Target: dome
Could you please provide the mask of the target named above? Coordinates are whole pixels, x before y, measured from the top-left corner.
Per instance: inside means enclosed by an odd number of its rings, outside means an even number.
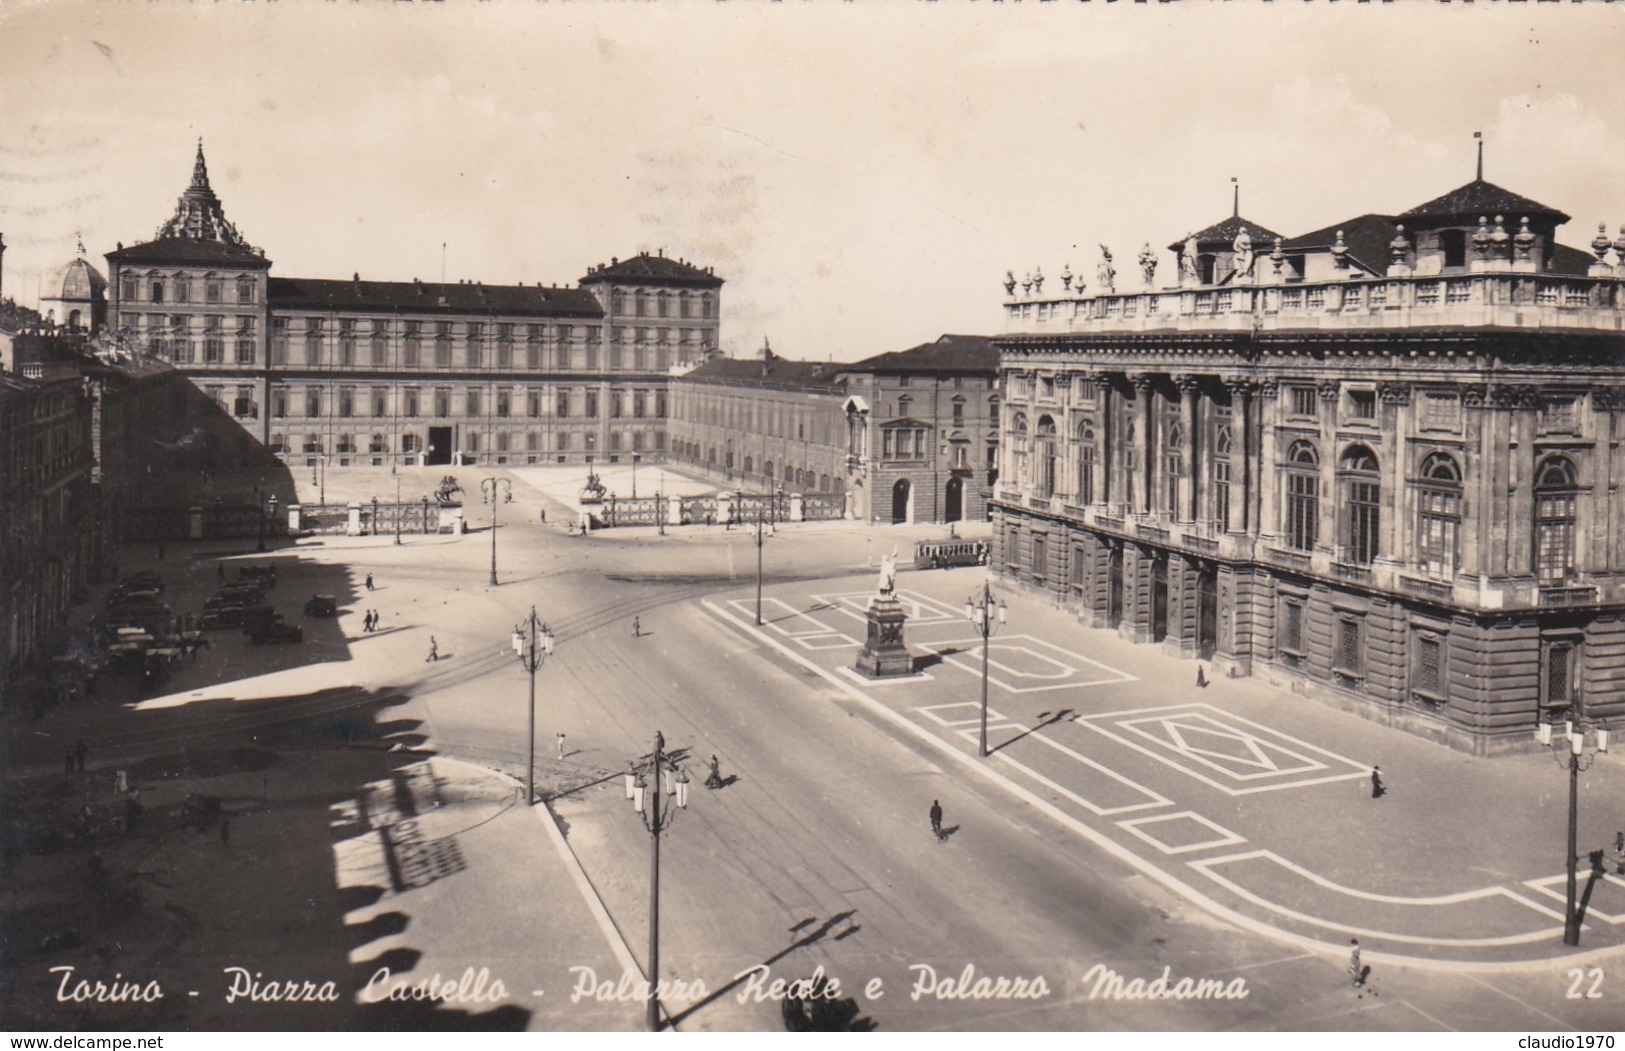
[[[55,273],[46,288],[43,299],[86,302],[104,297],[107,287],[107,279],[81,255]]]

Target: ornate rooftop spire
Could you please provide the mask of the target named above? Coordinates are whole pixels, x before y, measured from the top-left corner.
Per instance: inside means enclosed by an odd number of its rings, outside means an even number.
[[[221,202],[210,186],[201,137],[198,144],[191,184],[178,200],[176,212],[157,232],[156,239],[186,239],[215,241],[243,248],[250,248],[231,223],[224,218]]]

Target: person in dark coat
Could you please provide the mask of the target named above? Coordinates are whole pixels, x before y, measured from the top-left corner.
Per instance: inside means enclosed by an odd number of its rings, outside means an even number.
[[[929,816],[932,830],[938,839],[942,839],[942,827],[943,811],[938,800],[934,799],[929,812]]]
[[[1371,774],[1372,798],[1374,799],[1382,797],[1386,791],[1385,786],[1380,774],[1380,767],[1374,766]]]
[[[73,755],[75,762],[75,767],[77,772],[83,772],[85,767],[85,763],[89,750],[83,739],[79,739],[73,750]]]
[[[370,572],[366,575],[365,582],[365,588],[370,591],[374,589],[374,583],[373,576]]]
[[[65,749],[64,758],[64,773],[71,776],[75,771],[75,754],[73,749],[70,747]]]

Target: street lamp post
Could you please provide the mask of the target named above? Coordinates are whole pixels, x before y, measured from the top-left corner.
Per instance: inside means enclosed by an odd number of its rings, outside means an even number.
[[[1566,743],[1557,743],[1550,753],[1560,766],[1566,765],[1569,771],[1569,793],[1566,874],[1567,878],[1564,945],[1579,946],[1580,922],[1577,903],[1578,827],[1578,776],[1590,767],[1596,756],[1608,751],[1609,731],[1603,727],[1589,727],[1583,722],[1565,720]],[[1537,723],[1536,741],[1544,746],[1554,746],[1554,722]],[[1594,750],[1587,754],[1585,748],[1587,729],[1593,729],[1595,736]]]
[[[498,494],[501,486],[507,486],[506,493],[511,500],[511,480],[499,477],[489,477],[481,481],[482,501],[488,500],[491,505],[491,560],[489,586],[498,586],[497,567],[497,538]],[[491,487],[489,493],[486,492],[487,486]]]
[[[263,554],[266,550],[265,537],[266,510],[265,501],[258,501],[259,520],[256,551]]]
[[[526,785],[528,807],[535,802],[534,782],[535,760],[535,698],[536,676],[545,660],[554,653],[555,638],[545,623],[539,623],[535,607],[532,606],[528,620],[517,625],[512,635],[512,644],[521,665],[529,675],[528,755]]]
[[[1007,607],[1003,600],[999,600],[995,608],[989,582],[985,582],[980,596],[973,593],[966,601],[965,611],[968,619],[978,631],[983,642],[982,655],[981,700],[979,743],[979,756],[985,759],[989,754],[987,737],[988,707],[989,658],[990,639],[997,629],[1006,622]]]
[[[401,478],[397,472],[397,499],[394,511],[395,519],[395,531],[394,544],[398,546],[402,543],[401,535],[403,511],[401,503]]]
[[[659,869],[661,833],[670,826],[675,813],[673,805],[680,809],[687,807],[689,779],[686,773],[671,755],[666,753],[663,734],[656,732],[652,753],[632,762],[625,776],[626,794],[652,837],[649,936],[649,968],[647,977],[646,1026],[653,1033],[661,1028],[658,992],[659,968]],[[662,795],[669,797],[663,807]]]
[[[371,499],[372,511],[371,523],[369,530],[369,535],[376,536],[378,529],[378,523],[379,499],[375,496]]]
[[[768,526],[764,523],[762,506],[758,503],[755,531],[755,544],[757,551],[756,609],[756,625],[761,626],[763,622],[762,615],[763,575],[763,547],[768,534]]]
[[[637,498],[636,485],[636,468],[640,460],[640,454],[633,452],[631,460],[632,467],[631,474],[631,498],[635,500]]]

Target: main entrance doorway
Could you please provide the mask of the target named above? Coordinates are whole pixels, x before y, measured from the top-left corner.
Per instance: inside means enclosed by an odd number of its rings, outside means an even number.
[[[958,477],[951,477],[946,484],[944,522],[956,522],[963,519],[963,479]]]
[[[448,426],[430,426],[429,431],[429,443],[424,462],[428,465],[446,465],[451,463],[452,449],[452,428]]]
[[[1122,546],[1114,545],[1110,550],[1108,569],[1107,626],[1114,629],[1120,626],[1123,615],[1124,593],[1124,559]]]
[[[1152,642],[1161,642],[1166,638],[1167,632],[1168,608],[1167,557],[1157,557],[1152,563]]]
[[[1199,572],[1197,582],[1197,655],[1199,659],[1208,660],[1212,658],[1216,650],[1217,626],[1217,568],[1205,565]]]
[[[893,524],[903,524],[910,521],[911,501],[911,485],[907,479],[901,479],[894,485],[892,497],[892,511],[891,520]]]

